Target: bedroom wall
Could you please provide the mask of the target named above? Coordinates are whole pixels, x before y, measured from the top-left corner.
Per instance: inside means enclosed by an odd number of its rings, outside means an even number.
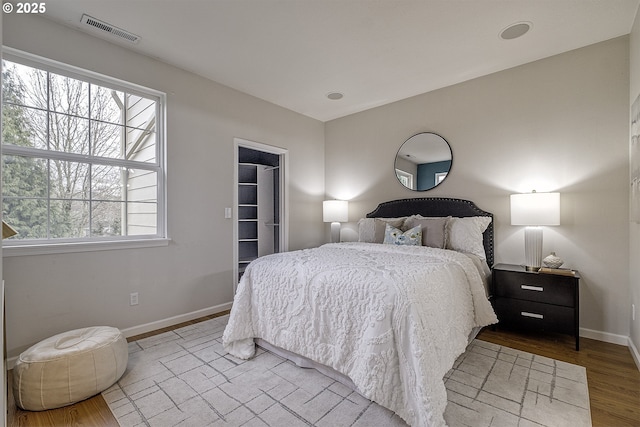
[[[7,340],[10,357],[40,339],[65,330],[99,324],[106,324],[124,329],[229,303],[232,299],[232,220],[224,219],[224,208],[233,205],[233,141],[235,137],[289,149],[290,249],[314,246],[324,241],[324,226],[321,215],[324,192],[324,124],[317,121],[104,41],[35,16],[13,14],[4,16],[3,38],[5,45],[163,91],[168,94],[167,126],[168,224],[171,241],[167,247],[4,258],[4,276],[7,286]],[[129,307],[129,293],[139,291],[140,304]]]
[[[348,199],[350,223],[343,227],[343,239],[358,239],[355,222],[382,201],[421,196],[448,196],[474,200],[478,206],[495,214],[496,262],[520,264],[524,261],[524,229],[510,225],[509,194],[532,191],[561,191],[561,226],[544,228],[544,256],[553,250],[566,261],[564,266],[581,270],[581,334],[626,344],[629,333],[629,274],[628,169],[629,49],[628,37],[621,37],[339,119],[327,123],[325,131],[326,190],[328,197]],[[429,192],[417,193],[403,188],[394,177],[393,160],[400,145],[409,137],[421,131],[430,131],[440,134],[450,143],[453,153],[452,169],[444,183]]]
[[[630,222],[630,290],[629,294],[631,303],[636,306],[635,321],[629,316],[631,346],[635,357],[636,363],[640,369],[640,264],[636,261],[640,259],[640,224],[634,222]],[[630,88],[629,105],[631,105],[640,94],[640,9],[636,16],[633,28],[630,37]],[[631,193],[629,197],[631,200]]]

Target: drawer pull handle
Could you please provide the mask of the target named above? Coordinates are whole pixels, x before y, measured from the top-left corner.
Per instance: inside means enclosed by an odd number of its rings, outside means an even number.
[[[525,284],[521,285],[521,289],[526,290],[542,292],[544,291],[544,289],[543,287],[524,285]]]
[[[525,317],[529,317],[538,319],[542,319],[545,317],[541,314],[532,313],[526,312],[521,312],[521,315]]]

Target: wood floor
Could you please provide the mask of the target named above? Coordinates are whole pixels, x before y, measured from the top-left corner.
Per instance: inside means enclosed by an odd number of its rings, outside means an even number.
[[[573,337],[562,335],[546,335],[522,334],[500,330],[494,331],[486,327],[477,338],[524,351],[586,367],[590,399],[592,423],[594,427],[640,427],[640,373],[627,347],[580,337],[580,351],[575,351],[575,342]]]
[[[524,334],[500,330],[496,331],[485,329],[477,337],[483,340],[586,367],[589,387],[592,422],[594,427],[640,427],[640,372],[636,366],[627,347],[581,338],[581,351],[575,352],[573,339],[569,336]],[[119,427],[117,422],[103,399],[100,395],[67,407],[41,412],[28,412],[16,408],[10,392],[8,410],[8,427],[42,427],[46,426],[67,427]],[[217,315],[205,317],[200,319],[138,336],[128,339],[132,341],[228,313],[224,312]]]

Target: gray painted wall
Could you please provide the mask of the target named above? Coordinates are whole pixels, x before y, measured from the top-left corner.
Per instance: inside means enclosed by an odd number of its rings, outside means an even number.
[[[168,224],[171,241],[168,247],[4,258],[4,278],[7,285],[7,341],[10,357],[17,354],[28,345],[59,332],[90,325],[105,324],[125,329],[231,302],[233,285],[233,259],[232,220],[224,219],[224,208],[233,206],[233,138],[237,137],[289,149],[290,249],[314,246],[323,242],[322,202],[324,195],[324,127],[322,123],[93,37],[38,17],[12,14],[5,15],[3,33],[5,45],[162,91],[167,93]],[[139,306],[129,307],[129,292],[139,291]]]
[[[628,210],[629,48],[628,37],[622,37],[504,71],[329,122],[326,126],[326,190],[329,197],[350,200],[350,223],[343,227],[343,238],[357,239],[355,222],[382,201],[417,196],[450,196],[474,200],[480,207],[495,214],[497,251],[495,261],[518,264],[524,262],[524,229],[510,225],[509,194],[532,191],[561,191],[561,226],[544,228],[544,256],[553,250],[566,261],[565,266],[581,270],[581,324],[584,333],[626,343],[629,332],[629,231]],[[393,176],[393,160],[400,145],[410,136],[425,131],[439,133],[450,143],[453,153],[453,166],[446,180],[433,190],[421,194],[404,189]]]

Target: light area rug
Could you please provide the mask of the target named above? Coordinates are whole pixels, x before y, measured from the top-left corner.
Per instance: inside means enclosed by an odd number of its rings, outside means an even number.
[[[234,358],[224,351],[220,339],[229,316],[223,316],[129,343],[129,363],[124,375],[115,385],[101,394],[122,427],[149,426],[153,427],[256,426],[288,427],[309,426],[327,427],[350,426],[371,427],[406,426],[402,419],[390,411],[362,397],[358,393],[312,369],[304,369],[265,350],[259,350],[257,356],[247,361]],[[530,427],[591,426],[586,370],[582,367],[474,339],[445,377],[448,399],[445,418],[448,426],[496,427],[509,426]]]

